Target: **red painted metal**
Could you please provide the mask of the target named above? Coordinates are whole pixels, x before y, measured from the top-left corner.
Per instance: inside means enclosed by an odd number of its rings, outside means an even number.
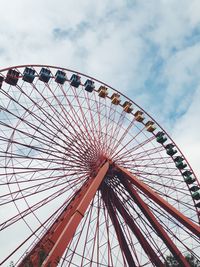
[[[120,225],[114,209],[111,202],[110,198],[108,198],[104,191],[104,187],[101,191],[102,195],[102,197],[106,206],[110,217],[114,227],[118,240],[120,247],[125,256],[126,259],[129,267],[136,267],[136,265],[133,258],[125,237],[123,233],[122,229]]]
[[[134,116],[127,116],[121,111],[109,104],[110,92],[105,102],[97,95],[98,86],[103,84],[112,91],[117,92],[116,90],[93,78],[96,83],[94,94],[90,94],[84,90],[84,84],[81,84],[81,90],[71,87],[68,79],[71,72],[79,74],[74,71],[58,67],[45,66],[51,71],[51,83],[47,83],[42,86],[38,82],[39,68],[43,65],[29,65],[36,70],[35,81],[29,85],[21,81],[25,65],[6,69],[9,70],[16,68],[21,74],[17,87],[8,90],[8,84],[4,83],[1,92],[8,101],[3,101],[1,109],[6,116],[14,118],[14,124],[9,120],[2,120],[0,124],[11,133],[2,136],[7,148],[1,157],[5,159],[5,166],[0,166],[6,171],[0,174],[1,185],[8,187],[8,192],[1,196],[0,205],[12,204],[19,214],[11,213],[10,218],[0,223],[0,230],[10,226],[17,222],[23,221],[32,232],[27,240],[31,240],[30,249],[24,246],[27,251],[34,250],[35,244],[33,240],[39,231],[35,230],[28,218],[34,217],[45,231],[45,224],[41,224],[39,209],[52,202],[56,203],[56,198],[61,197],[70,189],[74,191],[82,185],[83,181],[87,180],[81,191],[76,194],[77,198],[73,200],[71,209],[66,209],[54,225],[53,231],[45,234],[46,239],[41,239],[36,246],[37,250],[32,258],[38,259],[37,253],[42,247],[48,254],[61,233],[64,226],[63,219],[66,224],[75,212],[79,203],[77,199],[86,189],[86,185],[90,185],[90,175],[96,169],[98,172],[99,163],[105,155],[121,166],[127,169],[134,167],[137,172],[144,179],[146,184],[151,181],[151,175],[155,175],[155,181],[150,185],[160,189],[157,195],[167,193],[168,199],[173,199],[180,206],[180,211],[184,207],[187,214],[195,215],[194,203],[188,203],[184,193],[188,195],[190,186],[184,184],[181,173],[177,174],[177,170],[171,158],[161,153],[165,152],[165,147],[155,143],[155,135],[147,135],[141,123],[139,128]],[[93,239],[93,251],[90,260],[93,264],[93,255],[97,256],[97,262],[101,261],[99,254],[102,247],[99,240],[100,233],[99,228],[104,226],[100,211],[102,203],[98,193],[95,198],[99,204],[94,206],[94,210],[97,209],[97,216],[93,214],[91,221],[96,220],[96,229]],[[55,69],[61,69],[66,71],[66,87],[55,83]],[[109,223],[105,221],[108,238],[107,244],[108,254],[113,252],[112,238],[109,241]],[[127,222],[127,229],[122,229],[125,237],[129,240],[132,235]],[[173,230],[170,223],[170,212],[168,211],[168,222],[165,226],[166,232]],[[183,242],[188,239],[182,237],[178,231],[176,238],[181,240],[182,245],[187,245]],[[126,193],[124,187],[120,185],[118,189],[123,188],[120,199],[125,198]],[[3,262],[3,263],[26,242],[22,242]],[[117,187],[116,181],[111,176],[111,186]],[[27,153],[19,153],[17,147],[20,152],[22,147],[27,148]],[[86,261],[84,253],[89,251],[87,247],[82,255],[82,262]],[[77,244],[73,247],[75,256],[79,248]],[[69,244],[66,258],[69,258],[71,248]],[[21,209],[20,201],[25,203],[25,210]],[[109,217],[104,204],[105,219]],[[190,234],[189,228],[184,227],[185,233]],[[5,77],[5,69],[0,71],[2,76]],[[22,163],[20,169],[18,164],[15,164],[15,160]],[[145,233],[151,236],[152,228]],[[115,266],[109,258],[108,265]],[[12,109],[12,104],[16,105],[16,112]],[[142,110],[138,105],[130,100],[135,106]],[[191,245],[190,251],[198,245]],[[85,248],[89,241],[85,238]],[[66,203],[71,201],[69,194]],[[53,218],[47,224],[52,225]],[[116,208],[111,198],[112,207]],[[191,238],[196,239],[195,235],[191,234]],[[29,199],[37,199],[36,203]],[[53,212],[53,206],[48,212]],[[148,119],[151,117],[145,112]],[[33,150],[37,153],[28,153]],[[88,221],[87,230],[90,230]],[[81,74],[85,79],[87,75]],[[84,217],[85,221],[89,212]],[[86,230],[82,227],[81,232]],[[166,178],[169,182],[165,184]],[[158,201],[157,197],[154,202]]]
[[[155,252],[152,248],[145,236],[142,233],[135,223],[133,219],[125,209],[123,205],[112,189],[107,187],[108,193],[111,197],[113,205],[115,205],[117,209],[118,210],[125,221],[135,235],[136,239],[137,238],[145,252],[151,261],[151,262],[155,264],[155,266],[164,266],[164,265]]]
[[[124,176],[128,178],[129,181],[137,187],[149,197],[158,204],[171,215],[174,217],[181,223],[186,227],[198,237],[200,237],[200,226],[199,226],[194,223],[188,218],[179,211],[165,200],[160,196],[159,196],[157,192],[153,191],[150,187],[140,180],[134,175],[132,174],[124,168],[117,166],[115,166],[117,170],[121,172]]]
[[[67,246],[71,240],[80,222],[83,217],[85,212],[99,187],[107,172],[109,167],[109,163],[107,161],[99,170],[95,178],[91,177],[82,187],[77,193],[70,203],[64,211],[55,222],[47,232],[40,240],[36,245],[26,257],[17,267],[24,267],[26,263],[31,262],[34,266],[38,266],[38,263],[41,261],[40,256],[40,252],[44,252],[44,257],[45,259],[41,266],[46,267],[50,266],[53,267],[58,265],[59,259],[63,254]]]
[[[156,231],[157,233],[169,249],[171,252],[181,264],[186,267],[189,267],[189,265],[185,258],[177,247],[170,238],[167,233],[162,226],[157,220],[153,213],[151,211],[148,206],[142,199],[137,192],[132,186],[132,185],[129,180],[126,179],[128,176],[128,171],[125,175],[124,179],[121,179],[121,181],[126,189],[129,193],[130,195],[146,217]],[[131,179],[131,174],[130,177]]]

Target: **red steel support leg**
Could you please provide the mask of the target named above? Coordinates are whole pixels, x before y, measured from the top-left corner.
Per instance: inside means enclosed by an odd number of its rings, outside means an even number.
[[[123,252],[128,263],[128,266],[131,267],[136,267],[136,266],[131,253],[128,245],[126,241],[126,239],[124,235],[120,225],[115,212],[112,205],[110,200],[101,189],[102,197],[103,199],[108,211],[110,217],[116,232],[116,233],[121,249]]]
[[[123,174],[129,181],[137,187],[150,198],[158,204],[166,211],[175,218],[181,223],[198,237],[200,237],[200,226],[197,225],[190,220],[180,212],[174,207],[161,197],[160,197],[158,193],[154,191],[147,185],[125,169],[121,167],[117,166],[115,166],[117,170]]]
[[[121,181],[124,186],[136,203],[146,217],[156,231],[157,233],[178,261],[179,262],[183,265],[182,266],[188,267],[190,266],[180,251],[173,242],[168,235],[151,211],[148,206],[142,199],[137,192],[132,186],[130,182],[130,181],[125,178],[126,179],[121,179]]]
[[[150,245],[147,240],[142,233],[135,223],[134,221],[125,209],[124,207],[115,193],[111,188],[107,188],[108,192],[109,195],[112,200],[113,205],[115,205],[117,209],[120,213],[121,215],[124,219],[127,224],[135,235],[136,239],[137,238],[143,249],[151,261],[151,262],[155,264],[155,266],[164,267],[164,265]]]
[[[65,226],[62,232],[59,236],[56,242],[51,251],[45,260],[42,265],[42,267],[48,267],[50,263],[51,267],[57,266],[58,260],[63,254],[67,246],[71,240],[81,220],[84,216],[84,214],[87,209],[89,205],[105,176],[109,168],[109,164],[107,161],[100,169],[98,173],[91,183],[87,189],[85,193],[80,200],[79,204],[75,211]]]
[[[59,258],[62,256],[67,246],[71,240],[83,216],[100,185],[104,178],[109,167],[109,163],[107,161],[100,169],[98,173],[95,178],[90,177],[86,182],[75,195],[74,197],[66,208],[59,216],[57,219],[35,246],[27,255],[17,267],[24,267],[28,263],[33,264],[29,266],[48,266],[52,267],[57,266]],[[40,258],[42,252],[43,254],[43,259]]]

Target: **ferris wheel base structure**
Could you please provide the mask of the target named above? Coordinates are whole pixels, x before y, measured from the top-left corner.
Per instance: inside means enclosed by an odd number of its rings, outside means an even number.
[[[116,197],[112,199],[112,203],[110,199],[105,200],[103,190],[113,190],[105,185],[101,188],[102,182],[110,172],[119,175],[121,181],[125,186],[130,195],[135,201],[158,233],[166,242],[166,244],[171,252],[183,266],[190,266],[184,257],[172,241],[151,212],[146,204],[140,197],[135,189],[130,185],[132,184],[138,187],[151,198],[190,230],[198,237],[200,238],[200,227],[189,220],[177,210],[158,195],[149,187],[137,179],[134,175],[123,169],[106,161],[103,166],[99,168],[98,174],[94,177],[91,177],[80,189],[75,198],[71,202],[65,211],[50,228],[46,234],[26,257],[19,267],[23,267],[26,266],[26,260],[31,258],[31,264],[36,267],[40,261],[38,250],[39,251],[43,249],[47,254],[44,261],[41,266],[44,267],[54,267],[58,265],[59,261],[72,238],[82,218],[97,190],[101,190],[103,198],[108,208],[111,219],[114,215],[114,208],[119,210],[124,208]],[[129,266],[136,266],[133,259],[128,251],[128,246],[121,230],[119,232],[119,224],[116,215],[113,220],[113,224],[115,225],[121,247],[126,257]],[[158,266],[164,266],[143,236],[139,242],[143,243],[144,248],[150,256],[152,261]],[[134,221],[125,211],[120,214],[126,216],[125,219],[129,225],[134,225]],[[140,233],[133,230],[133,233],[139,238]],[[115,192],[109,192],[111,196]],[[48,246],[50,242],[52,246]]]

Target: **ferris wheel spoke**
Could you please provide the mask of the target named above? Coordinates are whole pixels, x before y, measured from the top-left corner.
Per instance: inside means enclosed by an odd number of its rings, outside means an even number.
[[[5,95],[11,100],[20,108],[22,108],[22,111],[23,109],[25,113],[22,115],[25,116],[26,114],[26,113],[33,117],[33,118],[37,119],[37,121],[41,122],[41,125],[45,126],[47,125],[54,128],[55,130],[55,128],[54,124],[50,124],[45,120],[40,117],[34,112],[29,108],[28,108],[20,103],[15,99],[8,94],[6,93]],[[51,114],[49,114],[36,102],[32,100],[33,103],[32,104],[36,105],[40,111],[43,111],[43,115],[48,119],[52,117]],[[25,119],[23,118],[22,117],[21,119],[20,114],[16,114],[8,110],[8,108],[6,108],[2,107],[2,110],[4,110],[11,115],[22,121]],[[28,120],[27,123],[28,125],[31,124]],[[47,132],[49,133],[49,134],[53,132],[51,131]],[[40,128],[37,127],[39,131]],[[30,100],[30,97],[29,98]]]
[[[44,86],[44,88],[43,92],[40,92],[35,85],[32,84],[34,90],[36,91],[43,101],[43,102],[47,104],[47,108],[48,106],[53,112],[54,116],[51,115],[40,102],[38,103],[34,100],[22,90],[23,89],[19,87],[20,91],[27,97],[34,106],[38,107],[38,110],[40,110],[47,120],[51,122],[47,124],[49,125],[49,126],[55,128],[55,126],[58,130],[60,128],[57,128],[56,124],[53,123],[52,118],[57,124],[58,125],[62,124],[60,125],[64,126],[64,122],[66,122],[66,118],[64,118],[60,112],[55,108],[53,104],[54,98],[52,98],[52,102],[48,101],[48,98],[45,98],[43,94],[46,89],[50,87],[46,86],[48,87]],[[38,117],[36,113],[32,114],[38,118],[36,119],[40,119],[40,117]],[[62,117],[63,121],[62,123],[61,119]],[[55,117],[56,114],[56,119]],[[45,122],[47,123],[47,121]]]
[[[110,152],[112,155],[112,152],[114,149],[115,142],[118,138],[118,136],[120,132],[121,128],[125,118],[125,113],[121,113],[118,118],[118,119],[116,118],[118,114],[117,115],[116,108],[115,106],[114,111],[114,115],[113,115],[111,127],[109,131],[110,136],[114,137],[115,138],[110,138],[110,142],[108,144],[109,149],[110,147]]]
[[[107,115],[106,117],[107,111],[107,107],[105,102],[101,102],[106,100],[100,97],[96,96],[96,94],[94,94],[96,106],[99,111],[97,114],[98,118],[98,122],[97,126],[99,135],[101,141],[100,143],[102,147],[102,152],[103,150],[104,154],[108,153],[107,148],[108,150],[107,143],[108,142],[106,132],[107,134],[107,125],[105,123],[107,120]],[[98,99],[96,98],[98,97]]]
[[[120,160],[123,159],[121,158],[128,156],[126,155],[130,155],[130,153],[134,152],[139,149],[140,149],[144,146],[151,142],[151,141],[155,139],[155,137],[153,136],[147,139],[142,142],[141,142],[135,146],[131,147],[130,149],[126,149],[126,145],[127,147],[132,141],[132,139],[127,143],[118,151],[112,156],[117,160],[115,161]],[[124,148],[125,150],[125,151],[121,153],[120,153]],[[135,137],[134,138],[135,140]]]
[[[68,104],[70,108],[70,112],[68,111],[65,112],[66,116],[66,118],[70,118],[68,119],[68,123],[71,127],[72,126],[72,122],[78,127],[79,131],[78,133],[76,129],[75,131],[75,127],[72,127],[73,130],[76,134],[75,138],[76,137],[81,136],[80,141],[82,138],[82,142],[81,144],[87,148],[88,145],[91,145],[91,142],[94,146],[93,140],[90,140],[90,142],[88,142],[88,132],[84,132],[84,125],[82,121],[81,119],[80,121],[79,112],[77,115],[77,110],[75,110],[75,105],[72,104],[69,100],[67,96],[65,91],[61,88],[62,91],[64,96],[66,97],[67,104]]]
[[[155,174],[152,174],[148,173],[145,177],[145,173],[144,173],[140,172],[142,173],[137,173],[138,178],[139,178],[147,183],[151,184],[152,189],[153,189],[161,193],[161,194],[165,194],[167,193],[163,193],[163,183],[159,180],[162,178],[166,179],[170,180],[169,179],[173,181],[175,178],[172,176],[159,175],[159,179],[155,180],[157,179],[150,179],[151,175],[154,178],[155,178]],[[185,194],[189,196],[190,195],[188,191],[183,187],[183,181],[182,183],[176,184],[176,192],[180,193],[181,194]],[[169,184],[165,183],[165,189],[173,189],[174,185],[175,184]],[[160,187],[160,192],[159,190]]]
[[[32,149],[30,150],[41,152],[47,154],[51,156],[57,157],[57,158],[62,160],[63,162],[63,153],[66,156],[70,156],[72,162],[75,159],[78,161],[76,162],[80,161],[76,154],[73,155],[73,152],[72,154],[68,152],[69,153],[60,152],[58,149],[54,150],[53,150],[48,147],[49,148],[35,146],[28,144],[18,142],[9,138],[2,138],[1,140],[5,141],[4,142],[8,141],[10,147],[11,143],[12,144],[18,145],[25,148]],[[41,161],[49,161],[49,159],[42,158]],[[34,159],[36,158],[26,156],[27,159]],[[40,143],[44,143],[42,144],[46,145],[46,143],[40,141]],[[56,152],[60,154],[62,155],[60,156],[56,154],[55,154]],[[32,138],[36,140],[37,140],[37,137]],[[12,153],[10,152],[10,154],[14,155],[13,151]],[[6,157],[7,155],[9,152],[6,152]],[[70,162],[69,158],[68,161],[69,162]],[[28,135],[29,137],[31,136],[29,135]],[[26,133],[25,134],[26,136]]]
[[[99,113],[98,106],[95,104],[96,100],[90,100],[88,94],[90,94],[86,92],[85,93],[83,89],[84,95],[84,101],[83,101],[81,106],[82,116],[87,123],[87,125],[86,125],[90,133],[91,139],[93,140],[94,146],[96,149],[100,149],[100,139],[98,139],[98,130],[97,132],[98,119],[100,118],[95,115]],[[87,106],[88,107],[86,111],[83,110],[83,106],[85,110],[85,106]],[[95,121],[96,119],[96,123]],[[93,108],[94,107],[96,108]]]
[[[29,133],[24,131],[25,130],[20,130],[15,127],[12,126],[5,123],[0,123],[4,126],[12,130],[14,131],[12,132],[16,132],[23,135],[24,136],[30,138],[32,138],[32,140],[35,140],[42,144],[46,145],[46,143],[44,137],[47,138],[48,142],[50,141],[50,143],[55,144],[59,146],[60,146],[60,144],[54,141],[54,142],[51,141],[55,140],[50,137],[48,132],[46,136],[43,131],[42,136],[43,137],[38,137],[37,135],[33,135]],[[2,138],[0,139],[4,141],[8,140],[10,144],[11,140],[13,142],[11,143],[16,143],[16,144],[24,146],[28,146],[32,147],[32,146],[21,143],[11,139],[6,138]],[[37,129],[38,128],[29,123],[26,124],[31,128],[36,131]],[[26,120],[22,119],[21,119],[25,124],[26,122]],[[58,149],[57,152],[59,151]],[[48,148],[49,150],[49,147]]]
[[[120,145],[129,133],[131,129],[135,124],[135,119],[133,118],[129,123],[128,127],[127,127],[121,135],[120,138],[117,139],[118,138],[114,138],[116,139],[115,144],[114,143],[113,149],[111,153],[111,154],[115,153],[113,152],[116,151],[117,147],[121,146]],[[118,135],[122,127],[122,123],[121,125],[118,125]]]
[[[63,113],[63,114],[67,115],[65,117],[65,119],[69,126],[72,127],[72,128],[74,132],[74,137],[76,137],[76,138],[80,135],[80,131],[79,133],[72,124],[73,119],[71,122],[68,118],[72,118],[72,117],[66,110],[60,101],[52,91],[49,86],[48,87],[52,94],[54,98],[57,102],[59,106],[60,106]],[[80,128],[79,124],[80,126],[81,119],[80,121],[79,115],[77,117],[77,113],[75,110],[73,113],[75,120],[76,118],[75,124],[79,126],[79,127],[80,130]],[[81,129],[81,133],[84,141],[87,142],[87,137],[86,139],[85,135]],[[81,108],[81,106],[79,102],[78,103],[79,108]],[[67,131],[73,136],[72,132],[69,132],[69,130]],[[89,132],[86,133],[90,136]],[[71,105],[71,109],[73,106],[74,105]],[[84,146],[84,143],[81,144]],[[73,97],[76,98],[76,97],[77,96]],[[54,110],[53,106],[52,107]],[[79,120],[77,120],[78,118]],[[84,124],[83,126],[85,126]]]
[[[118,123],[120,122],[120,119],[124,118],[124,115],[126,115],[122,113],[119,117],[117,123],[117,116],[116,111],[117,107],[116,106],[112,107],[112,105],[110,106],[109,117],[110,121],[107,128],[108,133],[110,137],[107,143],[107,147],[109,148],[110,154],[111,155],[113,149],[114,141],[117,137],[117,133],[120,129],[120,127],[118,127]]]
[[[98,103],[95,97],[91,104],[90,102],[92,101],[89,99],[88,93],[84,92],[84,95],[86,100],[86,104],[88,107],[88,112],[84,114],[90,113],[89,114],[88,121],[89,126],[91,123],[91,130],[93,134],[93,136],[95,147],[96,152],[99,151],[103,151],[102,142],[101,142],[102,137],[100,131],[98,130],[102,128],[99,127],[101,119],[100,116],[100,111]],[[95,93],[94,95],[96,95]]]
[[[69,186],[65,186],[67,187],[64,187],[60,190],[56,192],[55,192],[49,196],[44,198],[21,212],[5,221],[1,223],[0,224],[0,231],[1,231],[6,228],[15,223],[23,218],[27,216],[33,212],[44,206],[57,198],[68,191],[69,190]]]
[[[67,203],[63,203],[60,207],[49,216],[44,222],[40,224],[38,228],[34,231],[24,240],[23,241],[23,242],[18,245],[17,248],[12,251],[6,258],[1,261],[3,262],[0,262],[0,265],[4,264],[7,260],[17,252],[23,245],[33,237],[36,236],[37,240],[38,238],[38,234],[37,234],[42,228],[46,229],[46,226],[52,219],[56,214],[60,212],[66,204]],[[22,257],[23,259],[23,256],[21,256],[21,258],[16,263],[17,265]],[[29,248],[32,246],[33,246],[34,242],[32,242],[30,247]],[[24,255],[26,254],[25,252]]]
[[[114,124],[114,122],[113,117],[115,113],[114,112],[112,104],[109,109],[105,103],[105,125],[104,127],[106,128],[103,128],[105,132],[105,137],[106,135],[105,142],[106,148],[108,151],[106,152],[110,155],[109,139],[108,137],[110,134],[110,125]]]
[[[53,262],[57,262],[57,257],[55,252],[59,247],[59,252],[61,256],[62,256],[67,246],[71,240],[77,227],[85,212],[90,202],[94,196],[107,171],[108,171],[109,165],[107,161],[101,168],[98,173],[95,179],[90,178],[82,188],[79,192],[78,196],[81,195],[81,199],[76,196],[73,201],[74,203],[71,210],[69,208],[69,212],[68,216],[69,214],[73,215],[71,216],[66,217],[64,221],[62,221],[61,226],[58,228],[56,230],[51,238],[51,240],[54,244],[46,259],[45,259],[43,264],[44,266],[48,266],[49,261]],[[56,233],[58,232],[60,237],[61,237],[57,243],[57,238]],[[63,231],[68,234],[66,239],[66,235],[63,235]],[[63,242],[67,243],[65,247],[63,244]],[[70,231],[68,230],[71,229]]]
[[[127,168],[131,168],[131,167],[133,164],[133,162],[137,162],[141,161],[142,162],[146,160],[147,161],[152,161],[152,162],[157,159],[157,160],[165,162],[166,165],[167,161],[169,162],[169,158],[167,157],[161,156],[163,157],[154,158],[154,156],[163,151],[164,151],[164,149],[161,145],[161,147],[156,147],[149,149],[142,148],[142,152],[140,151],[136,153],[134,151],[129,153],[126,154],[128,155],[124,155],[122,159],[118,159],[117,161],[118,165],[121,165]]]
[[[92,218],[93,207],[94,205],[94,199],[90,205],[90,208],[88,212],[88,216],[85,220],[85,223],[88,219],[87,225],[86,223],[87,227],[86,230],[85,228],[86,232],[84,241],[83,250],[82,257],[81,261],[80,266],[84,266],[83,264],[86,257],[86,253],[90,254],[89,253],[89,251],[86,252],[87,248],[87,243],[89,242],[88,238],[89,240],[89,236],[90,226],[91,228],[90,222]],[[67,252],[66,253],[67,255]]]
[[[142,151],[138,151],[137,153],[133,153],[131,154],[132,158],[137,159],[141,159],[152,156],[160,152],[164,151],[166,150],[162,147],[164,146],[158,146],[160,147],[155,147],[148,149],[150,148],[143,148]],[[129,161],[128,157],[127,160],[128,161]]]
[[[77,247],[81,246],[80,245],[80,239],[82,243],[83,242],[84,228],[85,227],[82,227],[79,232],[75,235],[76,239],[73,243],[73,250],[72,250],[70,255],[69,253],[69,248],[72,248],[72,241],[73,241],[72,239],[69,245],[67,250],[66,251],[65,255],[62,260],[65,261],[66,259],[68,263],[71,264],[72,264],[73,260],[75,257],[77,253]],[[90,213],[91,215],[92,203],[89,208],[89,213],[88,211],[84,217],[84,225],[87,225],[86,222],[89,216]],[[84,253],[83,255],[82,253],[83,257],[82,259],[84,259]],[[88,225],[89,227],[89,224]]]
[[[190,252],[190,250],[184,242],[186,240],[182,239],[182,240],[177,236],[179,236],[177,231],[178,227],[177,229],[178,224],[173,217],[170,217],[169,214],[162,210],[162,213],[159,209],[155,208],[155,204],[151,203],[152,204],[150,207],[157,219],[163,227],[170,235],[174,240],[176,240],[182,244],[180,245],[186,249],[186,250]],[[181,229],[182,235],[186,234],[190,234],[194,239],[198,240],[198,237],[189,231],[187,228],[183,227]],[[170,221],[170,223],[166,224],[167,221]],[[171,225],[170,227],[168,226]]]
[[[46,124],[51,127],[55,128],[56,130],[54,123],[52,122],[51,118],[53,118],[43,107],[34,101],[28,96],[29,99],[32,100],[33,104],[35,104],[38,108],[38,109],[42,111],[42,114],[48,119],[46,120],[41,120],[41,118],[36,115],[36,113],[31,112],[33,111],[28,110],[20,104],[18,102],[18,106],[19,105],[31,115],[39,121],[41,121],[41,125],[46,126]],[[53,110],[55,115],[58,117],[59,121],[56,121],[58,125],[59,123],[60,125],[60,117],[62,117],[62,114],[58,113],[58,111],[52,106],[50,102],[48,102],[43,96],[44,101],[46,101],[49,107]],[[51,131],[47,132],[48,134],[52,135],[52,131],[48,128],[47,129]],[[65,135],[66,139],[69,139],[71,141],[69,137]],[[70,131],[70,136],[74,137],[73,136],[72,133]],[[49,120],[50,120],[51,124],[46,121]],[[39,131],[39,129],[37,126],[36,130]],[[59,132],[61,132],[60,128],[59,130],[58,128]],[[55,122],[55,117],[54,116],[54,120]],[[12,100],[14,101],[13,97]],[[22,121],[25,122],[25,120]],[[34,127],[34,125],[31,126]],[[45,130],[43,129],[42,129],[43,131]],[[50,137],[49,140],[51,140]],[[44,137],[44,132],[43,135]],[[67,119],[67,116],[66,117]],[[20,117],[19,118],[20,120]],[[28,124],[29,126],[29,123]],[[47,137],[48,139],[48,136]]]
[[[156,216],[157,219],[162,225],[163,221],[165,221],[163,217],[162,218],[162,213],[160,213],[160,209],[155,207],[156,208],[152,208],[152,207],[156,206],[154,205],[155,206],[151,206],[152,210],[155,211],[157,211],[159,213],[160,217],[158,216]],[[149,237],[147,234],[148,231],[146,227],[148,225],[148,221],[144,221],[146,222],[144,223],[142,228],[140,229],[144,229],[145,226],[145,230],[146,229],[144,233],[145,233],[146,238],[151,238],[152,234],[153,233],[149,232]],[[172,231],[168,228],[168,226],[163,225],[167,232],[168,232]],[[160,253],[158,254],[163,255],[162,252],[159,252],[158,246],[157,249],[155,245],[156,250]],[[173,238],[174,235],[174,232],[170,232],[172,233],[170,234]],[[122,190],[120,188],[120,191],[118,193],[121,195]],[[168,217],[166,217],[169,221],[170,216],[169,218],[169,214],[167,214]],[[133,204],[131,204],[129,208],[132,208],[133,206]],[[151,244],[155,243],[154,242],[154,239],[153,238]],[[173,218],[172,216],[171,220]],[[124,199],[123,202],[125,201]],[[184,241],[179,241],[182,242]],[[163,258],[164,260],[164,258],[162,255]],[[148,203],[147,201],[146,203]],[[171,222],[173,222],[172,220]],[[110,197],[110,194],[109,195]],[[140,218],[140,215],[139,216]]]
[[[90,116],[92,124],[94,125],[95,133],[98,139],[98,141],[96,145],[99,147],[100,151],[103,151],[104,154],[106,151],[105,141],[102,135],[103,123],[103,121],[101,113],[104,113],[104,109],[105,109],[101,102],[99,96],[98,99],[95,92],[93,95],[94,99],[92,104],[89,103],[91,102],[88,95],[87,96],[87,101],[89,106],[90,104]],[[94,119],[94,115],[95,113],[95,117]]]
[[[86,131],[87,136],[89,136],[90,141],[95,147],[95,138],[93,130],[91,127],[91,120],[89,123],[87,117],[83,109],[84,102],[82,103],[81,104],[76,90],[77,89],[73,89],[72,87],[72,91],[74,94],[74,98],[79,108],[79,113],[80,111],[79,115],[80,115],[79,119],[79,123],[81,123],[83,127]]]
[[[134,210],[137,215],[138,215],[138,219],[136,222],[137,227],[139,228],[145,237],[145,240],[148,240],[152,247],[156,253],[156,255],[160,257],[160,259],[166,260],[165,259],[165,255],[167,248],[163,242],[158,236],[156,231],[152,226],[148,220],[135,210]],[[153,263],[153,260],[152,261]]]
[[[10,203],[10,202],[19,200],[24,198],[25,197],[31,197],[34,195],[40,194],[42,192],[47,191],[51,188],[55,189],[56,188],[65,185],[69,182],[67,181],[66,180],[66,175],[61,175],[59,176],[51,176],[52,179],[41,183],[35,184],[31,186],[25,187],[23,185],[23,189],[20,188],[18,191],[13,191],[12,194],[12,199],[9,199],[10,193],[9,193],[2,195],[1,194],[0,206],[3,205]],[[81,179],[80,175],[79,178],[80,179]],[[74,180],[74,184],[76,184],[75,182]],[[22,194],[23,192],[23,196]]]

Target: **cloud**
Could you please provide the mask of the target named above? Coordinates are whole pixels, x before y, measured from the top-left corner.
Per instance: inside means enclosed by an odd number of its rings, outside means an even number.
[[[107,83],[122,92],[144,108],[169,133],[185,155],[196,173],[200,177],[199,161],[200,157],[199,121],[200,107],[200,18],[199,14],[200,0],[184,0],[180,1],[176,0],[134,0],[96,1],[88,0],[76,2],[72,0],[60,0],[36,1],[16,0],[11,3],[4,1],[0,10],[0,50],[1,68],[15,65],[36,63],[61,66],[79,71],[90,75]]]
[[[200,105],[200,86],[198,86],[198,87],[193,96],[192,95],[191,103],[187,111],[179,120],[175,126],[172,132],[177,144],[181,147],[184,153],[187,157],[186,157],[193,168],[198,177],[200,177],[200,171],[199,164],[200,154],[199,150],[200,146],[200,139],[199,132],[200,128],[199,123]]]

